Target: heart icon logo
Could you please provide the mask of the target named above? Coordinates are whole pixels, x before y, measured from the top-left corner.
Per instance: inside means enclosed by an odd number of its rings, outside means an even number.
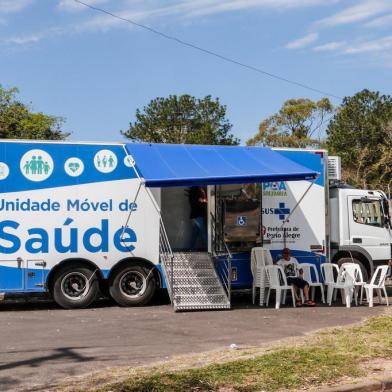
[[[77,162],[70,162],[68,166],[70,170],[74,173],[77,172],[80,167],[80,164]]]

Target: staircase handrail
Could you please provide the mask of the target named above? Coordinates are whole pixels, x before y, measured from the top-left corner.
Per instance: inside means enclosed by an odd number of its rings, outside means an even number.
[[[160,257],[162,258],[164,271],[167,279],[167,283],[169,296],[171,300],[172,305],[174,305],[173,297],[174,285],[174,256],[168,237],[162,218],[161,216],[160,219],[159,252]],[[168,273],[167,274],[168,266],[170,271],[170,277]],[[168,261],[171,263],[167,266]]]
[[[223,245],[224,251],[223,253],[226,255],[226,259],[225,268],[220,275],[222,276],[222,282],[224,286],[227,296],[229,302],[231,303],[231,289],[232,267],[232,260],[233,256],[226,242],[216,231],[215,217],[213,213],[210,211],[211,223],[211,229],[213,237],[213,243],[211,247],[213,255],[218,256],[218,253],[216,252],[215,245],[217,238],[220,244]]]

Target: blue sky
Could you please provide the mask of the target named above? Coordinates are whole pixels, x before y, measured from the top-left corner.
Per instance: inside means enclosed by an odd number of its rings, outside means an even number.
[[[319,99],[321,95],[250,71],[168,41],[139,28],[85,8],[71,0],[0,0],[0,82],[4,87],[15,86],[20,88],[22,101],[31,102],[34,110],[66,117],[65,129],[73,131],[72,140],[122,140],[118,130],[125,130],[134,118],[136,109],[142,107],[155,97],[187,93],[200,97],[210,94],[228,106],[228,117],[234,125],[233,132],[244,142],[256,133],[260,121],[278,110],[285,99],[296,97]],[[375,89],[387,94],[392,94],[392,0],[83,0],[89,3],[208,49],[276,74],[304,83],[339,96],[351,95],[364,88]]]

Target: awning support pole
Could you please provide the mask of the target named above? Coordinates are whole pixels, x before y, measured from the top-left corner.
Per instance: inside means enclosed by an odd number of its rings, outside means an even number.
[[[120,237],[120,241],[123,241],[123,238],[126,228],[128,228],[129,221],[130,221],[133,210],[133,207],[132,207],[128,215],[125,225],[123,226],[123,230],[121,235]],[[136,193],[134,199],[132,203],[132,206],[135,205],[141,188],[143,184],[144,183],[140,182]]]

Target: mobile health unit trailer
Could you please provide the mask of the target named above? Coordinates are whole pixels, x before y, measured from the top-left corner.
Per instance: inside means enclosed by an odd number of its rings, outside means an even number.
[[[216,309],[229,308],[232,276],[230,262],[231,253],[220,236],[210,236],[209,251],[189,252],[184,245],[191,221],[180,214],[187,202],[187,197],[182,189],[194,185],[208,186],[210,190],[226,185],[280,181],[314,180],[319,173],[294,162],[269,148],[218,146],[203,146],[103,143],[0,141],[0,293],[28,293],[48,291],[63,308],[87,307],[97,296],[99,289],[107,290],[120,305],[140,305],[149,302],[157,287],[167,288],[175,309]],[[226,265],[226,279],[213,261],[217,256]],[[222,251],[212,253],[219,243]],[[178,229],[179,220],[182,226]]]

